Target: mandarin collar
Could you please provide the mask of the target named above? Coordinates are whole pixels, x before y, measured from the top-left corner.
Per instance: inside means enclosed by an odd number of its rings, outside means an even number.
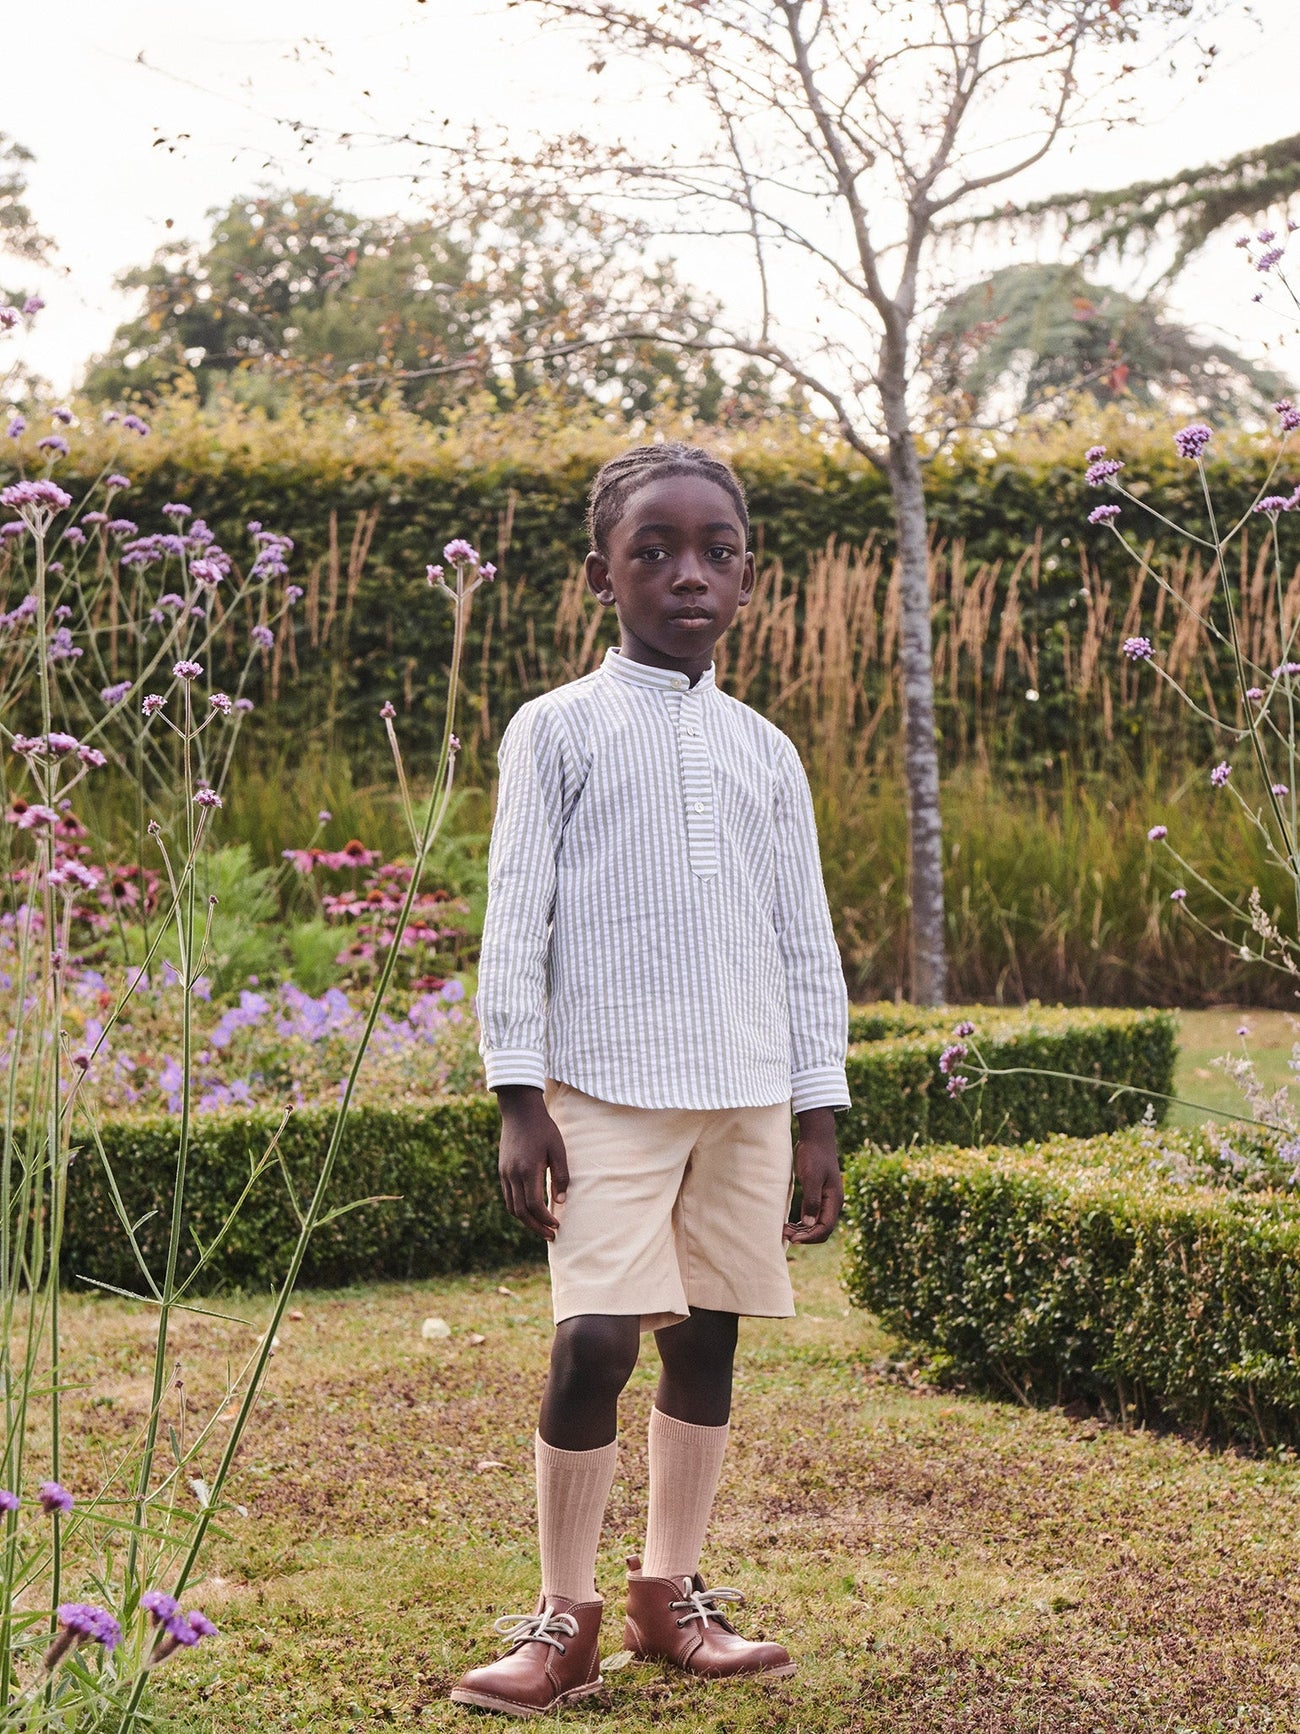
[[[692,687],[686,674],[638,662],[622,655],[617,646],[607,650],[601,671],[626,684],[668,693],[696,693],[715,686],[715,664],[710,663]]]

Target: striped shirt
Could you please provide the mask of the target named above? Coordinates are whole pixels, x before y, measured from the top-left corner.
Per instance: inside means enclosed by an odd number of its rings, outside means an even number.
[[[752,709],[718,690],[711,665],[692,688],[686,675],[637,663],[610,649],[600,670],[522,705],[503,735],[477,1001],[488,1085],[543,1085],[548,1075],[605,1101],[636,1106],[707,1109],[792,1102],[794,1110],[846,1106],[847,994],[822,879],[811,798],[801,763],[789,739]]]

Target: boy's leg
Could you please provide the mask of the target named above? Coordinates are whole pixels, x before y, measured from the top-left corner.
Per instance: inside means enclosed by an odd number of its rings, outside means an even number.
[[[616,1466],[617,1401],[636,1363],[639,1347],[639,1316],[581,1315],[564,1320],[556,1329],[536,1442],[538,1522],[543,1594],[582,1603],[596,1597],[594,1572],[604,1511]]]
[[[690,1319],[655,1332],[663,1366],[650,1421],[650,1498],[643,1574],[660,1578],[692,1577],[696,1574],[726,1448],[738,1320],[736,1314],[692,1308]]]
[[[535,1450],[542,1591],[534,1616],[509,1616],[497,1628],[511,1632],[510,1650],[500,1661],[470,1670],[450,1693],[454,1702],[516,1715],[540,1715],[600,1689],[599,1634],[603,1604],[593,1580],[601,1526],[616,1463],[617,1400],[635,1365],[639,1346],[639,1316],[580,1315],[564,1320],[557,1328]]]

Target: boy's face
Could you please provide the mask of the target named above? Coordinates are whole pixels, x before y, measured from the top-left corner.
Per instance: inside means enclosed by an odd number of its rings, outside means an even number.
[[[636,661],[697,676],[709,666],[717,641],[752,595],[756,571],[735,506],[725,488],[702,476],[686,472],[649,481],[628,499],[622,516],[609,535],[608,554],[590,553],[586,561],[586,582],[599,601],[615,607],[620,622],[623,653]]]

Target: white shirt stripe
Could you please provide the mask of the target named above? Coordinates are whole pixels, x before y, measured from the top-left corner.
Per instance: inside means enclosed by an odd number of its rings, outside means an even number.
[[[792,1102],[794,1110],[846,1106],[847,994],[822,880],[813,809],[804,770],[789,739],[754,710],[718,690],[711,666],[692,688],[686,676],[632,661],[611,649],[599,671],[522,705],[503,735],[477,1001],[488,1085],[543,1085],[548,1075],[604,1100],[637,1106],[706,1109]]]

